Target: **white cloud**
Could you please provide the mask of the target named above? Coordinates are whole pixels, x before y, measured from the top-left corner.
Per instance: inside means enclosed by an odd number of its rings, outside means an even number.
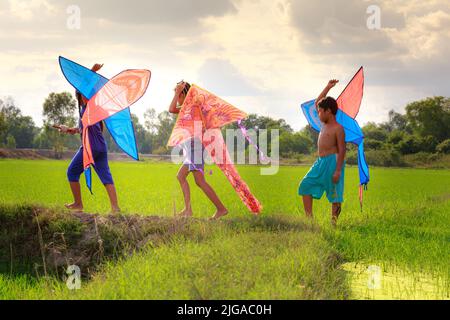
[[[359,118],[361,122],[386,120],[388,110],[394,108],[399,112],[410,101],[432,95],[450,95],[447,76],[450,72],[450,1],[387,0],[381,1],[337,0],[314,1],[294,0],[164,1],[94,1],[76,0],[82,11],[82,29],[75,32],[66,28],[66,6],[74,2],[67,0],[0,1],[0,73],[5,76],[0,79],[0,96],[12,95],[27,114],[40,123],[42,103],[50,91],[72,90],[60,73],[57,58],[62,55],[88,66],[96,62],[106,63],[102,73],[110,77],[126,68],[147,68],[152,70],[152,79],[148,94],[133,109],[141,118],[146,108],[153,107],[159,112],[165,110],[172,97],[174,84],[181,79],[196,83],[220,95],[245,111],[285,119],[298,130],[306,124],[299,110],[300,103],[316,96],[330,77],[338,77],[342,84],[331,93],[337,96],[360,65],[364,65],[366,72],[366,92]],[[366,7],[372,3],[379,4],[382,10],[382,30],[372,31],[365,27]]]

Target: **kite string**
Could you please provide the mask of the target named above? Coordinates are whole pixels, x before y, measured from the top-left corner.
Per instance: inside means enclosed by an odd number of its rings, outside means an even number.
[[[242,133],[247,140],[258,152],[262,161],[265,162],[270,161],[270,158],[266,157],[264,154],[257,145],[258,144],[255,144],[249,136],[247,132],[247,130],[243,125],[241,120],[239,120],[238,123],[238,125]]]

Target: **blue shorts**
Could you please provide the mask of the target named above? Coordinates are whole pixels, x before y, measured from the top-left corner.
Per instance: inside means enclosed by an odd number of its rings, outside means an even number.
[[[110,184],[114,184],[112,176],[110,170],[108,162],[107,152],[97,152],[93,151],[93,155],[95,163],[93,166],[102,183],[105,185]],[[71,182],[79,182],[80,176],[84,172],[83,159],[83,148],[81,147],[76,154],[72,160],[68,168],[67,173],[68,180]]]
[[[343,203],[345,161],[342,168],[341,177],[338,183],[334,184],[332,180],[332,176],[336,170],[337,160],[337,154],[333,154],[326,157],[318,158],[304,178],[301,183],[298,191],[299,195],[309,195],[316,199],[321,199],[325,191],[330,203]]]
[[[189,172],[198,171],[204,171],[204,158],[203,156],[204,148],[202,144],[198,139],[194,140],[195,139],[191,139],[182,144],[183,153],[185,157],[183,163],[189,170]]]

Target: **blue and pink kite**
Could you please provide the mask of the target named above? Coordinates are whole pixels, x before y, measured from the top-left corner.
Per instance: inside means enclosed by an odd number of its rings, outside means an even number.
[[[101,75],[89,69],[63,57],[59,57],[59,63],[62,71],[68,82],[88,100],[87,106],[82,118],[83,128],[83,163],[85,171],[86,182],[89,189],[92,193],[92,188],[91,165],[95,165],[88,134],[89,127],[103,121],[118,147],[135,160],[139,160],[138,150],[136,140],[134,128],[129,107],[140,99],[146,91],[150,82],[151,74],[150,70],[125,70],[109,80]]]

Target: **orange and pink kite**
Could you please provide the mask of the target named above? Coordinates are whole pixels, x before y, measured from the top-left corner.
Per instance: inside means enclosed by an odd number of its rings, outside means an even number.
[[[242,120],[247,118],[247,114],[211,93],[195,85],[192,85],[186,97],[169,141],[167,146],[175,147],[192,138],[198,138],[203,144],[212,159],[225,175],[244,203],[252,213],[259,214],[262,209],[262,205],[251,192],[248,186],[238,173],[230,156],[221,132],[220,128],[228,124]],[[201,130],[196,130],[196,124],[201,124]]]

